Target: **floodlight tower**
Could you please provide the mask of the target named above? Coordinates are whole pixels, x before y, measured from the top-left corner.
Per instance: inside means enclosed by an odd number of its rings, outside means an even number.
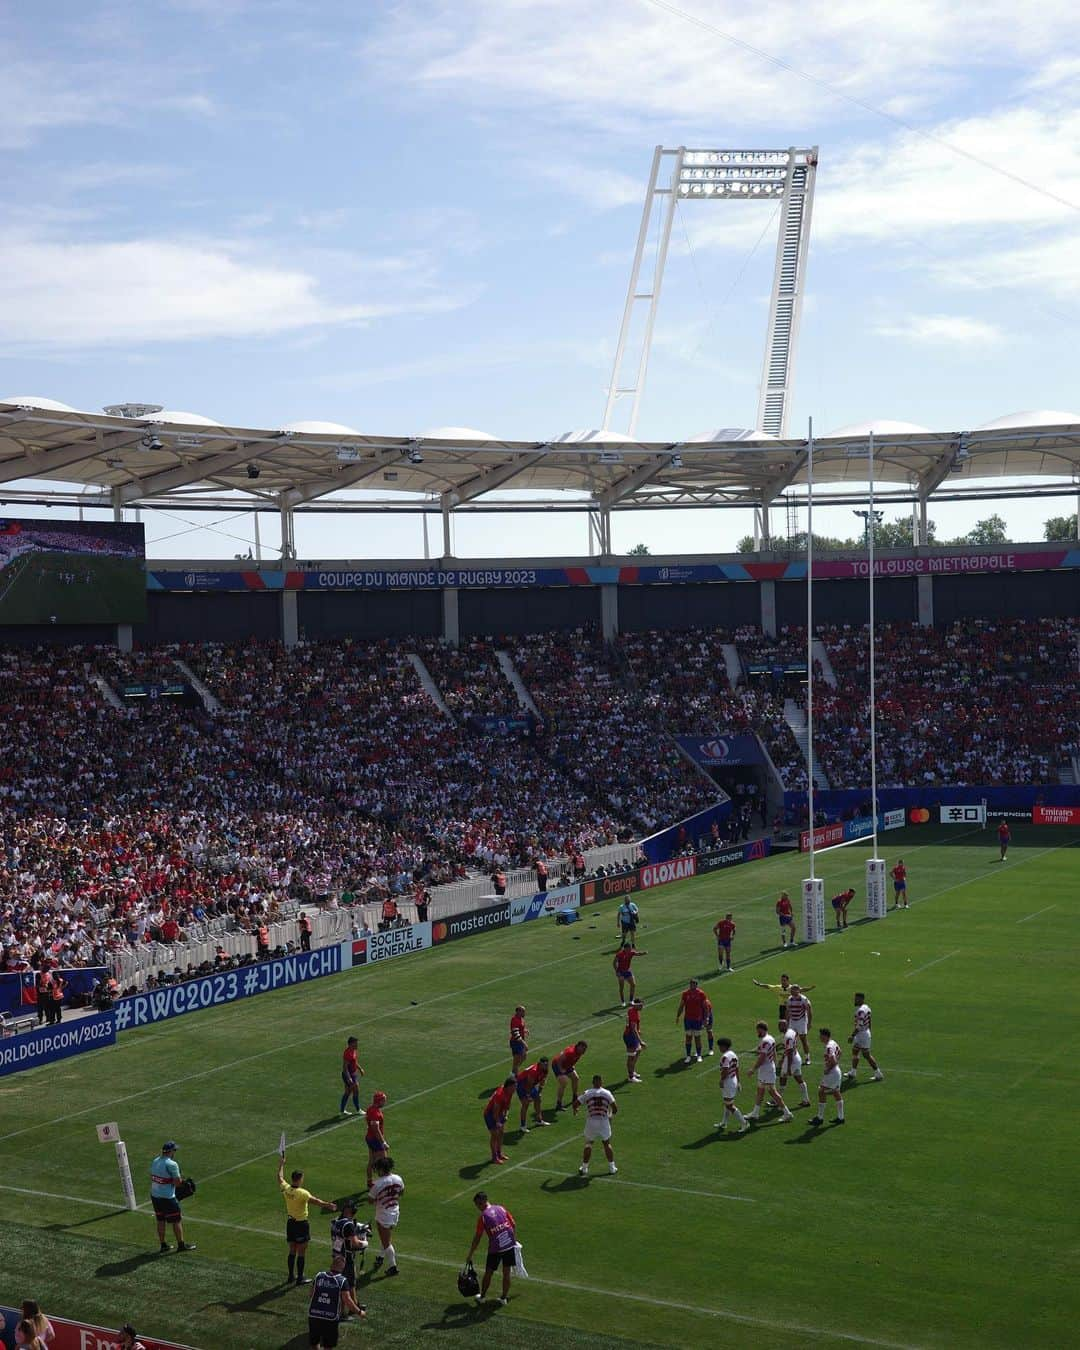
[[[635,435],[675,210],[678,201],[779,201],[781,209],[756,429],[786,437],[796,348],[803,298],[818,149],[754,150],[706,150],[657,147],[654,154],[603,420],[603,429]],[[641,276],[654,220],[658,216],[658,242],[646,276]],[[661,177],[670,160],[671,174],[665,185]],[[616,412],[629,411],[616,427]]]

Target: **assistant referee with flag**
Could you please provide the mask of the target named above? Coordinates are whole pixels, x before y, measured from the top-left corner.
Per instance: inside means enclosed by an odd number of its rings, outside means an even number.
[[[306,1251],[310,1239],[309,1204],[314,1204],[331,1213],[336,1212],[337,1206],[332,1202],[323,1201],[302,1186],[304,1175],[302,1170],[292,1170],[290,1182],[286,1182],[284,1174],[285,1154],[282,1150],[277,1170],[277,1181],[283,1196],[287,1212],[286,1236],[289,1248],[287,1283],[295,1281],[296,1285],[305,1285],[312,1282],[304,1276]]]

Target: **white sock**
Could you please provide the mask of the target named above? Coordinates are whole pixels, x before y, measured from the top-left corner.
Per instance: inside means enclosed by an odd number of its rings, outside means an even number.
[[[802,1101],[808,1105],[810,1101],[808,1089],[805,1083],[802,1086]]]
[[[737,1107],[732,1107],[731,1112],[741,1126],[746,1123],[745,1118],[741,1112]]]
[[[844,1103],[842,1099],[837,1102],[837,1116],[840,1121],[844,1120]]]
[[[382,1253],[389,1268],[396,1266],[396,1251],[392,1244],[385,1247]]]

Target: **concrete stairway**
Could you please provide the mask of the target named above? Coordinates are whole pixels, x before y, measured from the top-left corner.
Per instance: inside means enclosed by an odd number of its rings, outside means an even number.
[[[539,719],[540,713],[514,664],[510,653],[504,650],[500,650],[495,653],[500,667],[514,690],[520,706],[527,711],[531,713]]]
[[[741,679],[742,673],[741,663],[735,644],[731,643],[726,643],[721,645],[724,658],[730,687],[735,688]]]
[[[216,714],[221,711],[221,705],[209,688],[190,668],[187,663],[178,658],[174,658],[174,664],[199,695],[206,710],[211,713]]]
[[[92,674],[89,681],[99,689],[106,702],[116,709],[122,711],[125,705],[103,676],[96,674]]]
[[[821,639],[815,638],[812,645],[812,652],[814,660],[820,665],[826,683],[835,688],[839,684],[831,663],[827,649]]]
[[[406,659],[411,663],[417,672],[422,687],[438,708],[451,721],[453,717],[428,669],[418,654],[409,652]]]
[[[784,716],[801,751],[805,762],[809,765],[809,739],[806,715],[802,708],[792,699],[788,698],[784,704]],[[828,790],[831,786],[827,776],[815,759],[813,777],[815,789]]]

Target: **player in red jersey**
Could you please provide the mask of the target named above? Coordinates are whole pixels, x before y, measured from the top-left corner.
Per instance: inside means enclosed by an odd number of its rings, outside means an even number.
[[[343,1115],[349,1114],[347,1107],[348,1099],[352,1097],[356,1116],[361,1114],[359,1095],[359,1078],[364,1076],[364,1069],[359,1065],[357,1048],[358,1042],[356,1037],[349,1037],[343,1054],[341,1075],[344,1089],[339,1109]]]
[[[795,934],[793,910],[791,901],[788,892],[783,891],[777,901],[775,907],[779,923],[782,948],[795,945]]]
[[[835,917],[837,929],[846,928],[848,924],[847,919],[847,910],[855,894],[854,888],[850,888],[832,897],[831,902]]]
[[[714,1010],[710,999],[706,996],[705,1001],[705,1009],[703,1021],[703,1027],[707,1035],[708,1047],[707,1053],[710,1057],[714,1055],[715,1051],[714,1030]]]
[[[516,1083],[515,1077],[511,1075],[506,1078],[501,1086],[490,1097],[484,1109],[484,1121],[489,1131],[489,1137],[493,1163],[498,1164],[505,1163],[509,1159],[502,1153],[502,1145],[505,1126],[509,1109],[514,1099]]]
[[[384,1120],[382,1108],[387,1102],[387,1093],[377,1090],[373,1095],[371,1105],[365,1110],[366,1128],[366,1144],[368,1149],[367,1184],[369,1191],[374,1182],[374,1165],[379,1158],[387,1156],[389,1152],[389,1146],[384,1133]]]
[[[509,1039],[509,1045],[512,1056],[512,1073],[517,1074],[528,1053],[528,1030],[524,1020],[526,1011],[524,1005],[517,1005],[510,1020]]]
[[[643,1081],[636,1071],[636,1064],[641,1050],[648,1047],[641,1037],[641,1010],[644,1005],[640,998],[635,998],[627,1011],[627,1021],[623,1036],[627,1054],[627,1077],[629,1083],[639,1083]]]
[[[697,1062],[703,1062],[701,1032],[705,1017],[707,999],[704,991],[700,989],[698,980],[691,979],[688,986],[682,993],[675,1016],[676,1023],[682,1018],[685,1036],[685,1064],[692,1063],[691,1042],[695,1045]]]
[[[721,970],[731,971],[731,950],[736,928],[731,913],[727,913],[724,918],[718,921],[714,926],[713,931],[717,941],[717,954],[718,964]]]
[[[586,1040],[579,1040],[575,1044],[568,1046],[551,1061],[551,1069],[557,1080],[557,1089],[556,1112],[565,1110],[563,1103],[564,1092],[569,1084],[571,1091],[571,1101],[576,1113],[580,1085],[578,1073],[575,1066],[588,1048]]]
[[[907,869],[901,857],[891,871],[894,889],[894,907],[898,909],[902,908],[909,909],[909,901],[907,893]]]
[[[520,1116],[520,1129],[522,1133],[528,1132],[527,1117],[529,1101],[532,1101],[534,1109],[534,1123],[538,1126],[545,1126],[549,1124],[542,1115],[541,1101],[543,1086],[548,1073],[549,1061],[548,1057],[541,1057],[536,1063],[521,1071],[516,1075],[515,1088],[518,1099],[521,1105]]]
[[[999,861],[1004,862],[1007,860],[1007,854],[1011,836],[1010,827],[1004,819],[1001,819],[997,828],[998,839],[1000,854]]]
[[[631,968],[632,960],[637,956],[647,955],[646,951],[636,949],[633,945],[621,947],[616,953],[612,964],[618,981],[619,990],[620,1006],[625,1007],[627,1003],[627,997],[624,997],[624,985],[628,985],[628,1000],[632,1002],[636,993],[636,984]]]

